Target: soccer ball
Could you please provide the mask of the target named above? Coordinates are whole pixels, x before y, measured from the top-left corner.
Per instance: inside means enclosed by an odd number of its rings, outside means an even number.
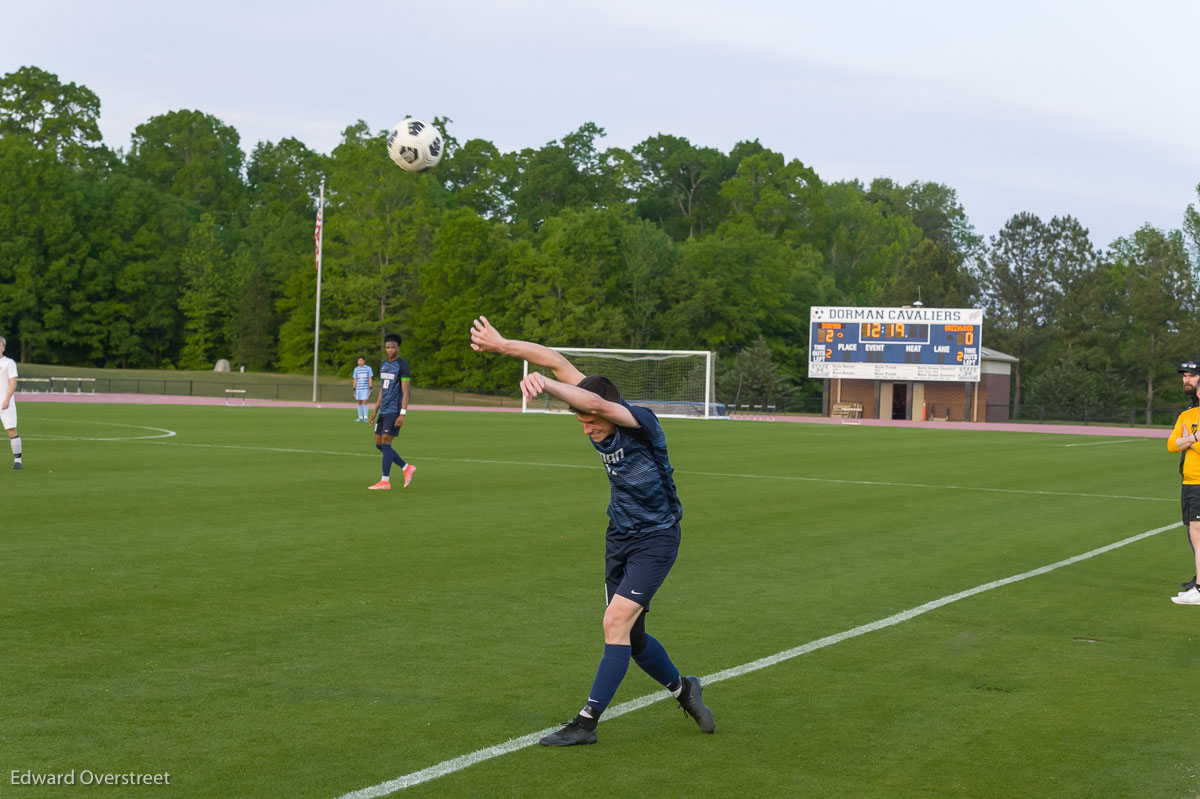
[[[441,133],[430,124],[420,119],[406,118],[395,126],[388,135],[387,144],[389,156],[396,165],[407,172],[421,172],[432,168],[438,164],[443,154],[444,142]]]

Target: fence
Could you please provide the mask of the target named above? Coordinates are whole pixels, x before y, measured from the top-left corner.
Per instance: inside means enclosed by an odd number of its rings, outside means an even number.
[[[1042,405],[1025,404],[1014,410],[1011,421],[1029,423],[1073,423],[1086,425],[1147,426],[1145,407],[1138,408],[1120,407],[1050,407]],[[1183,407],[1158,407],[1151,410],[1149,426],[1172,426]]]
[[[44,378],[18,377],[18,391],[29,393],[95,393],[96,378],[84,377],[54,377]]]
[[[65,378],[20,377],[18,381],[18,390],[25,393],[107,393],[207,397],[224,399],[236,391],[238,399],[251,399],[289,401],[312,401],[312,383],[266,383],[129,377]],[[473,391],[444,390],[430,393],[418,400],[424,403],[463,406],[520,407],[520,395],[487,390]],[[349,380],[318,385],[318,402],[354,402]]]

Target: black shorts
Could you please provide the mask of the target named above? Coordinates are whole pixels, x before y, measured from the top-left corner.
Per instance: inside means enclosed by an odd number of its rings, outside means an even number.
[[[377,417],[375,431],[376,435],[387,435],[394,436],[398,435],[399,430],[396,426],[396,420],[401,416],[397,412],[390,414],[381,414]]]
[[[611,526],[606,541],[606,605],[616,593],[641,605],[648,612],[651,599],[664,582],[678,554],[681,535],[679,525],[667,529],[639,536],[614,535]]]
[[[1200,485],[1183,484],[1181,490],[1182,521],[1186,530],[1191,522],[1200,521]]]

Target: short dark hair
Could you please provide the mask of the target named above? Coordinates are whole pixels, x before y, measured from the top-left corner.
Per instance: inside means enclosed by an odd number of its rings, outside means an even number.
[[[622,399],[619,389],[611,380],[606,377],[598,375],[584,377],[576,386],[598,395],[609,402],[621,403]],[[572,407],[570,410],[577,413],[582,412]]]
[[[384,338],[384,343],[395,342],[399,346],[402,342],[402,338],[400,334],[396,333],[387,333]]]

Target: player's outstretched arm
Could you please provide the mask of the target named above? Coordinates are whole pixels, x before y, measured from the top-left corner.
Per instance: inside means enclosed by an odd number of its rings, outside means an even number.
[[[471,332],[471,347],[478,352],[491,352],[522,359],[536,365],[551,369],[559,380],[573,387],[584,378],[583,374],[577,369],[562,355],[549,347],[526,341],[505,339],[483,315],[474,320]]]
[[[521,381],[522,391],[527,401],[531,401],[544,392],[566,403],[578,412],[605,418],[621,427],[640,428],[640,424],[627,407],[621,404],[608,401],[593,392],[548,378],[537,372],[532,372]]]

